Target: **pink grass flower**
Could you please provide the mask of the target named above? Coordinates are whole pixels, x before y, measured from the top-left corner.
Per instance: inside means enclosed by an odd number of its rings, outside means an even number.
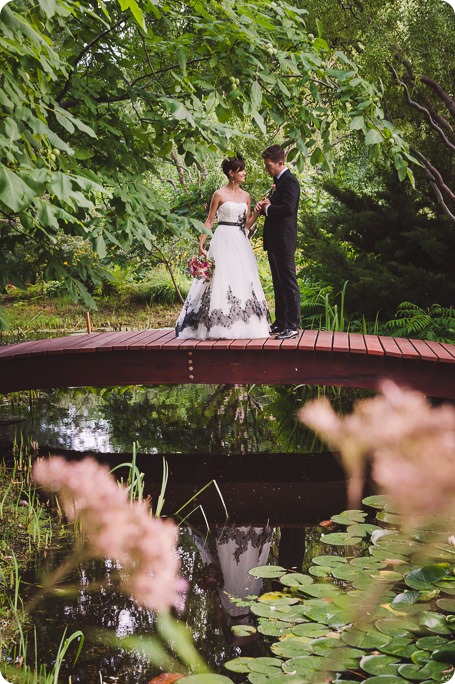
[[[90,457],[77,462],[69,462],[60,457],[53,457],[47,460],[39,460],[34,464],[33,475],[35,482],[47,490],[57,494],[67,519],[79,522],[86,541],[85,552],[87,557],[116,558],[122,566],[121,590],[127,594],[131,594],[136,602],[151,610],[164,611],[174,606],[179,607],[182,603],[182,595],[186,582],[178,576],[180,564],[176,549],[178,529],[172,521],[152,517],[150,509],[145,503],[129,502],[127,491],[118,484],[107,468]]]
[[[355,484],[353,491],[358,500],[350,501],[350,505],[360,504],[359,482],[362,478],[366,461],[371,457],[373,478],[385,493],[390,496],[396,508],[410,521],[422,516],[433,516],[437,514],[455,515],[455,409],[449,405],[432,407],[424,397],[416,392],[400,388],[393,381],[387,380],[380,384],[382,394],[374,398],[359,401],[351,415],[340,417],[335,413],[327,399],[320,399],[305,405],[299,413],[300,419],[313,429],[333,448],[339,450],[348,475]]]

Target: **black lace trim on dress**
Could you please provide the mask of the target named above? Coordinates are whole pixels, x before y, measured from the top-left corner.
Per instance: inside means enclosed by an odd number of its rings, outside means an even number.
[[[253,284],[251,284],[251,297],[246,300],[244,306],[241,305],[241,299],[234,295],[230,286],[226,296],[229,305],[229,309],[226,314],[222,309],[214,309],[210,310],[211,290],[211,284],[209,281],[206,286],[205,290],[202,296],[200,306],[197,310],[193,308],[193,303],[189,297],[185,303],[183,321],[177,324],[175,329],[177,337],[185,328],[190,328],[195,331],[201,324],[210,332],[211,328],[215,326],[221,326],[225,328],[230,329],[235,322],[242,321],[247,324],[252,316],[257,316],[260,321],[263,318],[268,321],[270,320],[267,304],[265,300],[259,301],[254,290]]]

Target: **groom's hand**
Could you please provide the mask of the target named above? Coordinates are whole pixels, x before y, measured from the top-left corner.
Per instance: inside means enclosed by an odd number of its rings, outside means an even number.
[[[259,214],[263,213],[264,201],[266,200],[261,200],[256,203],[254,210],[255,213],[259,213]]]

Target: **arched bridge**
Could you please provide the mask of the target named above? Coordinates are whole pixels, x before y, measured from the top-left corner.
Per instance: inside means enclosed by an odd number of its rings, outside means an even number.
[[[370,335],[310,330],[302,331],[297,338],[281,341],[271,338],[197,341],[176,339],[173,329],[80,334],[66,337],[10,344],[0,347],[0,393],[32,389],[80,386],[107,386],[137,384],[181,384],[185,383],[236,384],[291,384],[336,385],[363,388],[377,388],[379,381],[386,377],[430,396],[455,399],[455,345],[428,341]]]

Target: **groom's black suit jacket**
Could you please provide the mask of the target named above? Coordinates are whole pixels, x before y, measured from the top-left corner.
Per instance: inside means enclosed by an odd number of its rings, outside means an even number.
[[[300,195],[300,187],[297,178],[287,169],[276,182],[276,190],[269,196],[270,202],[264,224],[263,237],[264,249],[273,252],[291,252],[295,251],[297,242],[297,214]]]

